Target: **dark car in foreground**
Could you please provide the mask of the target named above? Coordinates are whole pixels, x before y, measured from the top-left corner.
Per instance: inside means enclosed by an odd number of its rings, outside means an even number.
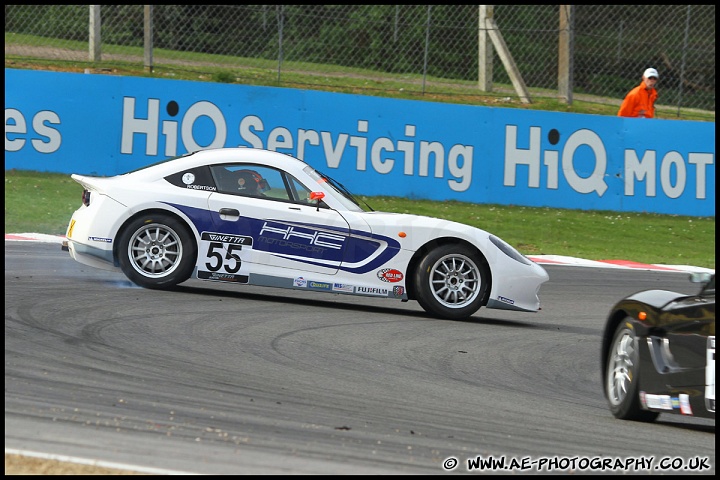
[[[697,294],[690,295],[664,290],[645,290],[622,299],[611,309],[603,335],[601,355],[601,369],[605,395],[611,412],[616,418],[650,422],[663,413],[709,418],[715,419],[715,273],[692,273],[689,281],[702,285]]]

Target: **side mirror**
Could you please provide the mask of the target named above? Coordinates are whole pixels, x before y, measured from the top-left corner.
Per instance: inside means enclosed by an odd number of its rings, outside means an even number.
[[[316,201],[316,210],[319,211],[319,207],[320,201],[324,198],[325,194],[323,192],[319,192],[313,191],[314,192],[310,192],[310,200],[315,201]]]
[[[690,282],[695,283],[707,283],[710,281],[712,274],[711,274],[707,272],[694,272],[689,275]]]

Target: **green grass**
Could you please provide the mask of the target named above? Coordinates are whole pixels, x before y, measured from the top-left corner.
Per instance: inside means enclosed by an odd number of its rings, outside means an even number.
[[[589,211],[463,203],[455,201],[439,202],[391,197],[361,197],[375,210],[426,215],[452,220],[482,228],[504,239],[526,255],[562,255],[593,260],[619,259],[673,265],[689,265],[715,269],[715,218],[603,211]],[[5,170],[5,233],[27,233],[64,234],[73,212],[80,206],[82,187],[65,174]]]
[[[42,173],[27,171],[5,170],[5,233],[31,233],[64,234],[73,212],[80,206],[83,188],[66,174],[48,173]]]

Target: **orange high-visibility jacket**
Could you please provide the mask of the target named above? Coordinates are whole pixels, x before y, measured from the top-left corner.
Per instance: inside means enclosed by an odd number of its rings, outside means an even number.
[[[655,102],[658,96],[657,90],[654,88],[648,90],[645,86],[644,81],[640,85],[632,89],[626,96],[618,112],[618,116],[627,117],[640,117],[640,111],[645,110],[644,118],[654,118],[655,114]]]

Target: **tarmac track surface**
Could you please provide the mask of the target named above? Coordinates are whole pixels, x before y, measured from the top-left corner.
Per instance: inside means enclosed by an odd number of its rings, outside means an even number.
[[[174,291],[155,291],[133,287],[122,274],[93,269],[75,262],[56,244],[5,242],[5,419],[6,475],[9,451],[31,452],[150,473],[251,474],[444,474],[443,464],[452,457],[459,463],[451,472],[468,473],[467,460],[479,457],[523,461],[586,459],[706,459],[710,469],[680,472],[715,474],[715,422],[663,414],[653,425],[615,420],[606,408],[599,375],[600,335],[607,310],[622,296],[650,287],[695,293],[686,273],[546,265],[551,280],[540,289],[543,311],[533,314],[482,309],[467,322],[429,318],[416,303],[250,287],[237,287],[189,281]],[[610,469],[603,473],[648,473],[652,470]],[[554,473],[596,473],[589,470],[554,468]],[[534,470],[508,470],[504,473],[530,473]]]

